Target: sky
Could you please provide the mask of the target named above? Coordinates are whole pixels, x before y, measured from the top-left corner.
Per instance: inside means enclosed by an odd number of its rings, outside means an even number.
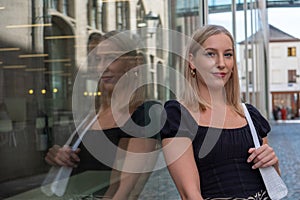
[[[291,35],[300,39],[300,26],[298,25],[300,20],[300,9],[299,7],[297,8],[273,8],[268,9],[268,18],[269,24],[270,24]]]
[[[300,8],[299,7],[295,8],[269,8],[268,11],[268,23],[283,31],[295,37],[300,39],[300,27],[298,24],[300,20]],[[232,30],[232,25],[231,21],[232,15],[231,11],[226,13],[222,13],[214,14],[209,15],[208,21],[211,23],[219,24],[225,26],[228,30]],[[237,20],[236,24],[237,30],[237,42],[243,41],[245,37],[244,22],[244,12],[242,11],[238,11],[236,16]],[[251,30],[249,27],[247,33],[248,38],[251,34]],[[250,25],[250,19],[247,24]],[[250,18],[250,13],[248,17]]]

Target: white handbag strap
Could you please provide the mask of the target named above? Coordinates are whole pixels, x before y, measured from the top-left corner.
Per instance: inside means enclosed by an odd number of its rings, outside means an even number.
[[[268,194],[272,200],[279,200],[286,196],[288,192],[288,190],[285,184],[272,165],[271,167],[259,168],[260,172],[267,190]],[[246,106],[243,102],[242,104],[246,118],[250,128],[255,147],[255,148],[259,148],[260,146],[257,133],[250,115]]]
[[[254,142],[255,148],[259,148],[261,146],[259,141],[257,133],[252,120],[247,108],[245,104],[243,102],[242,104],[244,111],[244,113],[248,123],[251,130],[252,137]]]

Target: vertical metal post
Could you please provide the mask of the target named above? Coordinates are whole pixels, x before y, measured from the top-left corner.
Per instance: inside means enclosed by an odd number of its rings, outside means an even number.
[[[252,86],[252,94],[251,103],[255,105],[256,105],[256,89],[255,87],[256,85],[254,81],[254,76],[256,71],[254,63],[254,41],[255,43],[254,39],[256,38],[251,37],[253,38],[251,42],[251,47],[252,55],[251,60],[252,76],[249,78],[251,78]],[[251,15],[250,20],[251,25],[250,27],[251,31],[251,35],[254,36],[253,23],[253,4],[252,0],[250,0],[250,17]]]
[[[245,39],[245,49],[244,53],[245,65],[245,72],[246,72],[245,76],[246,80],[246,84],[245,89],[246,87],[245,96],[246,94],[245,98],[245,101],[248,102],[249,102],[249,77],[248,70],[249,72],[248,65],[248,45],[247,28],[247,0],[244,0],[244,23]]]
[[[36,52],[36,48],[35,39],[36,39],[35,34],[35,28],[36,27],[32,26],[31,31],[31,36],[32,42],[31,40],[32,46],[32,53]],[[35,4],[35,0],[31,0],[31,8],[32,18],[32,22],[30,23],[35,24],[36,20],[36,15]]]
[[[171,17],[169,17],[169,26],[171,30],[176,30],[176,18],[177,20],[176,13],[176,0],[169,0],[168,3],[169,3],[168,10],[169,8],[168,13],[171,13]],[[175,69],[176,63],[175,55],[173,53],[169,52],[169,66],[170,66]],[[176,77],[169,76],[169,84],[172,85],[172,84],[176,85]],[[170,91],[167,98],[176,98],[176,95],[171,91]],[[171,31],[169,34],[169,41],[171,41],[174,39],[172,38],[174,34],[173,35]],[[169,47],[170,49],[174,49],[173,44],[169,42]],[[172,74],[170,68],[169,73],[169,75]],[[177,87],[176,90],[178,89]]]
[[[232,31],[234,40],[236,41],[236,0],[232,0],[231,8],[232,14]]]
[[[199,0],[199,10],[200,26],[203,26],[207,24],[208,22],[208,16],[209,12],[208,7],[208,0]]]

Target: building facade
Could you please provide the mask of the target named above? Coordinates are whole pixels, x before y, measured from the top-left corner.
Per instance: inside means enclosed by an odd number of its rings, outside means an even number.
[[[269,79],[269,91],[268,95],[269,103],[269,116],[273,119],[293,119],[299,117],[299,79],[298,81],[299,73],[299,50],[300,40],[286,33],[271,25],[269,25],[269,33],[268,37],[269,41],[268,47],[269,51],[268,55],[269,61],[268,75]],[[254,52],[258,50],[249,42],[248,49],[248,61],[249,65],[248,72],[248,80],[251,87],[249,88],[250,92],[250,101],[255,102],[255,98],[252,96],[257,96],[259,88],[263,86],[256,75],[257,71],[261,70],[262,66],[258,65],[252,60],[256,61]],[[286,116],[276,116],[277,112],[283,109],[286,110]],[[245,52],[245,41],[241,41],[241,47],[242,57]],[[242,78],[244,97],[246,91],[245,87],[246,81],[246,77]],[[252,41],[252,38],[259,38],[259,33],[257,33],[252,37],[248,38],[248,41]],[[245,67],[245,63],[242,63],[242,70],[246,71]]]

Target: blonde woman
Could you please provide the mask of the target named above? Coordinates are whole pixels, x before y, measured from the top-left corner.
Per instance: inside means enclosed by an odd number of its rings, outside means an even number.
[[[151,123],[150,110],[153,106],[157,109],[158,102],[145,100],[145,91],[143,87],[139,87],[140,74],[139,65],[141,64],[138,49],[130,35],[126,32],[111,31],[102,36],[100,44],[95,47],[88,56],[91,56],[89,69],[92,70],[91,77],[96,76],[100,77],[98,88],[101,95],[95,102],[98,116],[97,120],[83,137],[78,149],[73,152],[69,146],[60,147],[56,145],[50,148],[45,159],[51,165],[73,167],[73,174],[80,174],[87,171],[104,171],[106,176],[98,177],[102,184],[102,188],[98,191],[94,191],[94,196],[103,199],[111,199],[120,200],[137,199],[139,196],[156,160],[155,156],[151,159],[146,155],[156,149],[158,130],[156,133],[147,126]]]
[[[186,82],[185,89],[180,100],[171,100],[165,103],[166,119],[161,134],[164,153],[168,168],[182,199],[200,200],[205,199],[269,199],[268,195],[258,168],[274,165],[279,174],[278,159],[272,148],[268,145],[267,138],[270,127],[267,121],[253,105],[246,104],[259,135],[260,141],[263,145],[255,150],[250,130],[241,105],[234,41],[230,33],[224,27],[216,25],[207,25],[196,30],[187,49],[187,58],[184,66]]]

